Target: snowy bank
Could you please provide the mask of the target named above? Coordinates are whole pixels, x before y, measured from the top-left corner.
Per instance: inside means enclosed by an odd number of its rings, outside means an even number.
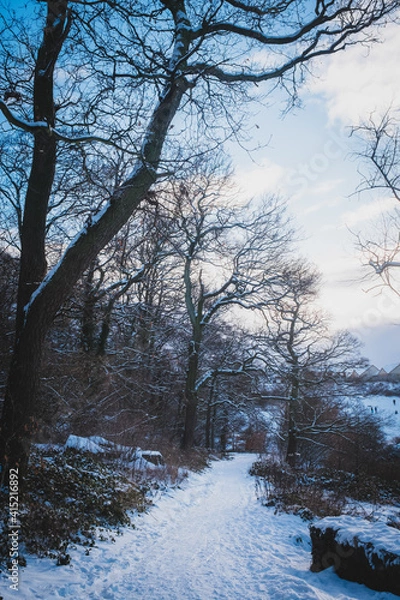
[[[391,592],[400,596],[400,531],[383,523],[371,523],[359,517],[341,516],[339,517],[327,517],[313,524],[310,528],[312,547],[312,561],[311,571],[318,572],[333,566],[336,573],[342,578],[363,583],[373,589]]]
[[[159,451],[145,450],[128,446],[119,445],[99,436],[82,437],[70,434],[65,444],[65,448],[76,450],[80,452],[89,452],[92,454],[109,454],[123,457],[127,466],[136,470],[150,470],[166,465],[162,455]]]

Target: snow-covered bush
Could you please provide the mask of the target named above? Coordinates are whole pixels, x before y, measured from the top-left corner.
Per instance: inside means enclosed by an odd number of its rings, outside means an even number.
[[[129,512],[133,510],[141,511],[145,509],[147,502],[139,487],[127,478],[123,473],[94,454],[64,447],[35,449],[32,453],[30,467],[24,480],[24,491],[20,507],[21,539],[27,552],[60,559],[60,555],[66,556],[65,552],[68,546],[75,543],[91,546],[95,543],[97,527],[116,532],[119,526],[130,524]],[[6,529],[2,533],[2,556],[7,545]],[[6,496],[6,489],[2,493]]]

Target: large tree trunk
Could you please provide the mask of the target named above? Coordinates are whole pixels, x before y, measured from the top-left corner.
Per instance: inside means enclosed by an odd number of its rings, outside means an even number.
[[[207,449],[211,449],[211,419],[212,407],[210,397],[207,404],[206,418],[205,427],[205,445]]]
[[[185,416],[184,429],[182,441],[182,450],[188,450],[194,445],[197,417],[198,396],[196,387],[198,375],[199,359],[199,353],[201,342],[201,330],[195,333],[189,345],[189,356],[185,387]]]
[[[291,406],[292,401],[291,400],[288,409],[289,413],[288,424],[288,438],[286,454],[285,461],[292,467],[296,467],[297,447],[297,433],[295,423],[292,412],[293,410],[293,406]]]
[[[205,429],[205,444],[207,449],[213,449],[214,445],[213,428],[215,413],[216,408],[214,403],[216,380],[214,376],[211,382],[208,400],[207,405],[206,420]]]
[[[228,415],[226,407],[225,406],[222,410],[222,418],[220,437],[220,448],[221,452],[226,452],[227,448],[228,438]]]
[[[24,208],[24,212],[21,230],[21,252],[17,307],[17,336],[23,324],[24,309],[33,293],[42,281],[47,268],[45,245],[48,206],[55,173],[56,161],[56,139],[47,129],[35,133],[32,162]],[[54,70],[62,45],[68,34],[69,26],[67,7],[68,0],[49,0],[47,4],[47,15],[42,42],[37,57],[34,78],[33,105],[34,121],[47,123],[51,128],[55,127],[54,84]]]
[[[29,443],[34,427],[38,378],[43,341],[57,312],[68,297],[77,281],[102,249],[122,227],[137,208],[156,179],[156,173],[166,135],[170,124],[178,108],[186,88],[185,80],[177,80],[169,84],[153,114],[142,149],[142,158],[137,164],[132,175],[113,195],[108,204],[94,221],[87,226],[68,248],[57,266],[45,279],[32,296],[24,311],[24,319],[17,341],[8,380],[1,423],[0,442],[0,459],[4,473],[14,466],[25,467],[29,454]]]
[[[17,467],[23,473],[27,465],[30,447],[30,439],[36,428],[35,406],[33,400],[36,396],[38,387],[44,336],[46,329],[41,322],[30,319],[28,325],[23,328],[16,344],[9,372],[1,424],[0,445],[3,467]],[[7,468],[2,469],[2,482],[7,483]]]
[[[90,353],[94,351],[95,345],[96,325],[97,327],[95,312],[96,304],[98,299],[94,287],[94,275],[96,267],[96,261],[93,261],[90,265],[85,275],[83,286],[82,320],[81,327],[81,347],[85,352]]]
[[[25,399],[33,397],[37,389],[43,342],[43,333],[40,321],[30,321],[26,324],[26,308],[33,294],[43,280],[47,268],[45,246],[47,211],[56,168],[56,140],[48,131],[42,130],[35,134],[31,169],[25,201],[23,219],[20,232],[21,242],[21,253],[17,300],[16,335],[14,352],[10,368],[2,417],[0,440],[0,453],[3,463],[11,463],[22,468],[25,464],[29,451],[29,435],[35,428],[34,414]],[[33,104],[34,122],[46,122],[51,127],[55,126],[54,87],[54,69],[64,41],[67,37],[70,25],[67,8],[68,0],[48,0],[46,22],[43,34],[43,38],[37,57],[34,77]],[[14,382],[18,382],[19,392],[15,396],[14,389]],[[2,475],[3,483],[7,474],[4,468]]]
[[[286,461],[290,466],[295,468],[298,454],[297,425],[296,411],[299,400],[299,389],[300,385],[299,380],[299,368],[296,360],[295,365],[293,368],[291,378],[291,390],[288,408],[288,439],[286,455]]]

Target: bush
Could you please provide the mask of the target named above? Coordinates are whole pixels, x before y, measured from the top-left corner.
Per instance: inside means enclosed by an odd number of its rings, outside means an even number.
[[[317,516],[340,515],[344,506],[344,499],[324,490],[313,474],[293,469],[286,465],[269,460],[255,462],[249,473],[257,477],[257,486],[261,493],[262,501],[268,506],[275,506],[275,511],[282,511],[300,515],[304,520],[310,520]]]
[[[355,473],[331,468],[327,468],[321,469],[317,472],[320,483],[325,489],[331,490],[358,501],[363,502],[378,503],[396,501],[400,498],[400,480],[387,478],[383,465],[380,474],[378,467],[371,475],[370,469],[359,471]]]
[[[147,502],[141,490],[120,471],[116,473],[111,463],[107,465],[97,457],[88,453],[81,453],[71,450],[46,452],[35,449],[32,453],[29,471],[24,479],[23,495],[19,509],[21,526],[20,537],[27,551],[42,556],[57,558],[60,564],[67,564],[68,558],[64,551],[72,544],[94,545],[96,537],[96,528],[102,527],[105,531],[118,530],[118,526],[131,524],[128,512],[132,510],[141,511],[145,510]],[[3,557],[7,551],[7,528],[3,527],[0,550]],[[1,492],[4,507],[7,507],[7,489]],[[6,509],[3,509],[2,522],[7,518]]]
[[[349,499],[375,504],[388,503],[398,504],[400,500],[400,479],[385,478],[387,474],[383,468],[380,475],[363,472],[355,473],[330,468],[308,469],[292,469],[288,465],[270,460],[262,460],[254,463],[250,471],[257,479],[257,486],[263,503],[269,506],[275,506],[277,510],[298,514],[305,518],[310,519],[315,517],[338,516],[344,512]],[[394,527],[398,526],[397,521],[393,521],[390,525]]]

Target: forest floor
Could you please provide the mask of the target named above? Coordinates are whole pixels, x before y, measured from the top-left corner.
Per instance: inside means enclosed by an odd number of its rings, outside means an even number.
[[[275,514],[273,507],[264,507],[257,497],[255,479],[247,473],[256,455],[238,454],[231,460],[216,461],[201,473],[191,474],[181,487],[159,497],[150,511],[134,516],[134,528],[123,528],[123,534],[101,542],[89,550],[79,546],[70,550],[71,564],[57,567],[53,559],[29,557],[28,566],[19,569],[18,591],[10,589],[10,579],[4,574],[0,580],[0,594],[4,599],[33,600],[79,599],[92,600],[357,600],[395,600],[398,596],[371,590],[362,585],[341,580],[329,569],[317,574],[310,572],[311,553],[308,523],[295,515]]]

